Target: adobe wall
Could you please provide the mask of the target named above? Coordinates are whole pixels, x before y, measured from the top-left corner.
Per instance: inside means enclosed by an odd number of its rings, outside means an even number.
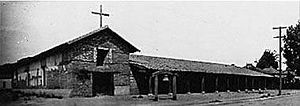
[[[26,66],[20,67],[16,76],[14,76],[15,81],[18,88],[32,88],[30,86],[34,86],[43,85],[40,87],[35,88],[56,89],[72,89],[71,96],[92,96],[92,72],[111,72],[115,73],[114,76],[115,95],[123,95],[130,94],[130,76],[133,76],[130,72],[129,61],[129,55],[128,48],[121,44],[120,38],[114,38],[113,36],[109,36],[110,33],[104,31],[101,36],[99,32],[97,35],[92,37],[88,37],[74,43],[67,48],[63,50],[59,51],[60,52],[45,58],[32,63]],[[103,48],[108,48],[110,51],[104,60],[104,66],[96,66],[96,51],[98,47]],[[38,81],[32,80],[29,87],[27,84],[28,74],[24,71],[28,66],[30,75],[38,77],[37,80]],[[81,80],[78,79],[78,70],[85,70],[88,74],[88,78]],[[46,65],[45,69],[41,68]]]
[[[89,73],[96,72],[113,72],[114,74],[114,84],[115,88],[114,94],[117,95],[123,95],[130,94],[130,82],[129,75],[130,77],[129,57],[129,53],[122,50],[114,44],[116,43],[120,43],[120,42],[109,36],[103,36],[98,38],[97,37],[87,41],[83,40],[79,42],[72,46],[64,56],[63,54],[63,60],[66,60],[71,61],[68,65],[69,69],[71,72],[76,69],[78,70],[83,69],[89,71]],[[72,80],[75,82],[72,82],[75,89],[74,90],[74,94],[82,94],[87,95],[91,95],[92,93],[92,77],[87,81],[86,80],[85,84],[76,84],[79,82],[76,80]],[[101,48],[108,48],[110,51],[104,60],[104,65],[102,66],[96,66],[96,49],[100,47]],[[102,42],[105,41],[107,42]],[[79,88],[81,89],[76,89]]]

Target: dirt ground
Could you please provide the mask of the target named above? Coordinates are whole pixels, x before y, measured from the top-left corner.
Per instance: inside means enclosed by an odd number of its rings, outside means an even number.
[[[105,105],[114,106],[123,106],[140,105],[144,106],[153,105],[181,105],[179,106],[186,105],[233,105],[237,106],[244,105],[257,105],[268,104],[273,103],[275,106],[277,101],[277,100],[273,98],[278,98],[282,101],[288,101],[283,98],[290,98],[297,95],[300,96],[300,90],[284,90],[282,96],[275,96],[278,92],[274,90],[266,90],[263,94],[256,92],[247,93],[243,92],[240,93],[236,92],[229,92],[209,93],[203,94],[199,93],[185,94],[178,94],[178,101],[171,100],[171,97],[167,95],[159,95],[159,101],[153,101],[153,97],[149,97],[143,94],[143,98],[137,98],[139,97],[134,95],[122,96],[105,96],[85,98],[65,98],[61,99],[49,98],[33,97],[35,96],[27,97],[22,97],[17,100],[12,102],[4,103],[1,105],[8,106],[101,106]],[[300,103],[298,98],[296,104]],[[266,102],[270,100],[270,103]],[[289,101],[293,99],[288,99]]]
[[[228,102],[224,104],[220,104],[220,105],[237,106],[300,106],[300,92],[298,91],[296,92],[290,94],[292,95],[286,95],[273,97],[267,98],[260,98],[247,100],[241,101],[237,100],[234,102]]]

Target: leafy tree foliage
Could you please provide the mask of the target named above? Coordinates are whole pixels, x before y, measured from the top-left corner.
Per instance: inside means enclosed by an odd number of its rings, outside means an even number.
[[[296,23],[296,26],[292,26],[288,27],[287,31],[287,35],[284,37],[283,42],[284,40],[283,55],[285,59],[286,57],[286,64],[289,69],[294,72],[298,75],[300,75],[300,20],[297,25]]]
[[[259,60],[256,66],[258,68],[262,69],[271,67],[271,66],[275,69],[279,68],[278,67],[278,62],[276,60],[277,58],[276,51],[271,52],[269,49],[266,49],[263,54],[261,58]]]

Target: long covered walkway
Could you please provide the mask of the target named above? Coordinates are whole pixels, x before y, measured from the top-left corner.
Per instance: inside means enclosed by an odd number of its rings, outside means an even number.
[[[219,64],[215,63],[209,63],[194,61],[175,59],[168,58],[156,57],[137,55],[131,55],[131,60],[130,64],[133,75],[137,83],[137,87],[140,94],[144,94],[153,93],[154,89],[154,86],[150,86],[155,84],[155,79],[151,78],[152,74],[159,71],[164,72],[168,72],[172,73],[177,74],[176,87],[177,93],[196,93],[213,92],[217,92],[236,91],[273,89],[277,88],[278,84],[278,80],[272,76],[254,71],[248,69],[230,65]],[[157,77],[158,83],[158,93],[163,94],[172,93],[171,83],[165,81],[166,77],[170,80],[173,79],[169,76],[165,75],[161,75]]]

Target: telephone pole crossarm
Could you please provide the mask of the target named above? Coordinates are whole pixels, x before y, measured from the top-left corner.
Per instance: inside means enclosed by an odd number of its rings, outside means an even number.
[[[278,26],[280,27],[273,27],[273,31],[274,30],[278,29],[279,31],[279,36],[274,37],[274,38],[278,38],[279,40],[279,84],[280,82],[279,87],[279,91],[278,95],[281,95],[282,83],[282,76],[281,61],[281,50],[282,52],[281,47],[281,38],[283,38],[283,36],[281,36],[281,30],[286,28],[288,27],[284,27]]]

